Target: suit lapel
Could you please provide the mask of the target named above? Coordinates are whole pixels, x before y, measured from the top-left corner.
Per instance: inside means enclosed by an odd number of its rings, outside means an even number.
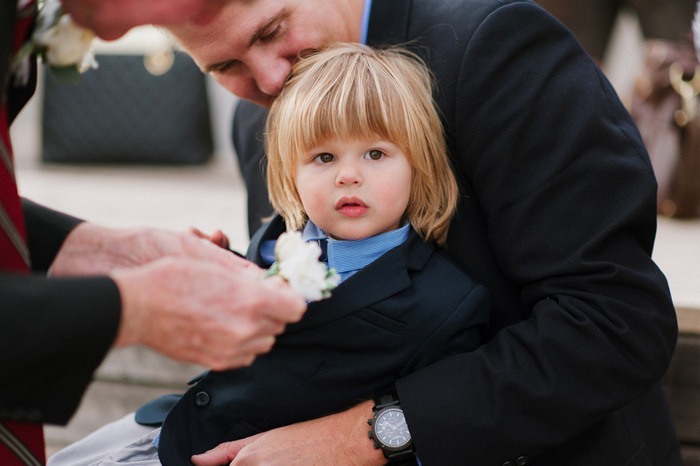
[[[286,229],[285,223],[280,215],[275,215],[271,220],[261,226],[252,237],[246,254],[246,258],[260,266],[264,263],[260,252],[260,247],[262,243],[268,240],[276,240]]]
[[[316,302],[309,303],[308,309],[303,319],[298,323],[287,326],[287,334],[324,324],[341,318],[402,291],[411,286],[410,270],[419,270],[424,267],[436,247],[430,243],[424,243],[412,229],[409,237],[404,243],[388,252],[346,280],[332,292],[331,298]],[[276,238],[285,230],[284,222],[277,216],[256,233],[251,241],[247,257],[255,262],[260,263],[260,245],[263,241]]]

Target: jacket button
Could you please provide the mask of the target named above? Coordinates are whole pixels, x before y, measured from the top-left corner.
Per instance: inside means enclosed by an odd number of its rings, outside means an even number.
[[[195,395],[195,403],[197,407],[202,408],[207,406],[210,402],[210,397],[208,393],[203,391],[199,392]]]
[[[526,456],[520,456],[516,461],[516,466],[526,466],[529,462],[529,458]]]

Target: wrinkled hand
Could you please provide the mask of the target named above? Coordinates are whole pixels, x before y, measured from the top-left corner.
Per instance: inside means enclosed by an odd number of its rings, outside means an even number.
[[[387,463],[381,451],[373,448],[373,443],[368,437],[368,429],[367,420],[372,417],[372,401],[367,401],[345,412],[272,430],[258,435],[237,441],[225,443],[203,454],[192,456],[192,462],[197,466],[242,465],[278,465],[282,466],[349,465],[379,466]]]
[[[174,359],[200,364],[218,371],[251,364],[256,355],[268,352],[287,324],[300,320],[306,308],[303,298],[280,279],[262,279],[264,271],[255,265],[194,234],[186,232],[179,233],[150,228],[118,230],[83,222],[69,234],[51,267],[51,275],[56,276],[109,275],[117,284],[122,302],[122,313],[120,327],[115,344],[120,347],[141,343]]]
[[[168,25],[180,24],[189,21],[194,21],[200,24],[207,24],[220,10],[227,0],[78,0],[62,0],[64,8],[73,18],[76,23],[92,30],[101,38],[107,40],[113,40],[120,37],[133,27],[147,24]]]
[[[276,336],[283,332],[286,324],[300,320],[306,307],[305,300],[281,280],[262,279],[263,270],[246,266],[228,267],[189,258],[163,258],[141,267],[115,270],[111,275],[117,284],[122,298],[122,320],[116,343],[118,347],[141,343],[174,359],[192,362],[218,370],[250,365],[256,356],[267,352],[272,348]]]
[[[192,230],[184,232],[175,232],[153,228],[113,229],[85,222],[78,225],[66,238],[50,269],[50,275],[57,276],[106,275],[116,268],[125,268],[141,266],[164,257],[188,257],[219,264],[226,267],[234,264],[238,267],[256,267],[249,262],[239,258],[215,245],[203,233]],[[212,238],[219,236],[215,233]]]

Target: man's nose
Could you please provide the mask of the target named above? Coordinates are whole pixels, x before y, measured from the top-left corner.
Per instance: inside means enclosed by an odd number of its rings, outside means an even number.
[[[259,61],[251,64],[250,68],[257,86],[260,91],[270,96],[277,96],[281,91],[287,78],[291,74],[292,62],[284,58],[277,58],[273,60]]]

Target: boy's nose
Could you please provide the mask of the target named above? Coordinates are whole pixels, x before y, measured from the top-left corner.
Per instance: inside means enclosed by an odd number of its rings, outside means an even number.
[[[336,184],[341,185],[362,184],[362,179],[360,171],[354,164],[350,163],[340,165],[336,179]]]

